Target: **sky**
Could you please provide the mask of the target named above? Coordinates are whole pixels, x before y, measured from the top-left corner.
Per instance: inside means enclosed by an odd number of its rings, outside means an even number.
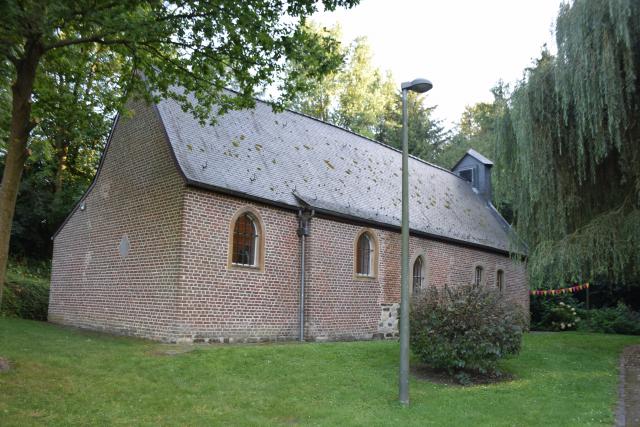
[[[555,52],[555,42],[552,30],[562,0],[362,0],[359,5],[349,10],[339,9],[333,12],[320,12],[312,16],[312,20],[325,26],[341,25],[344,44],[359,36],[366,36],[372,48],[374,64],[382,70],[390,70],[398,84],[421,76],[431,80],[435,87],[427,94],[426,105],[438,105],[434,114],[450,127],[459,120],[465,106],[493,99],[490,90],[500,79],[510,84],[520,79],[526,67],[530,66],[546,43],[551,52]]]

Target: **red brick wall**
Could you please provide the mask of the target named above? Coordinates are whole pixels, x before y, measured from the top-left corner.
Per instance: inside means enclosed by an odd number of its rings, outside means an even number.
[[[175,297],[179,266],[179,245],[183,181],[172,163],[168,146],[154,109],[140,102],[132,102],[129,106],[134,112],[133,119],[120,119],[115,129],[95,184],[85,197],[85,211],[76,210],[54,240],[49,315],[50,321],[80,327],[168,340],[175,334]],[[126,233],[130,242],[130,252],[125,258],[119,254],[119,243]]]
[[[233,340],[294,339],[298,336],[299,272],[299,243],[296,213],[233,197],[195,189],[188,189],[185,194],[182,258],[183,262],[178,293],[178,316],[183,339],[223,341],[229,338]],[[382,304],[399,303],[399,285],[400,233],[368,228],[378,239],[378,275],[374,278],[359,278],[354,275],[354,246],[357,236],[365,227],[316,216],[311,220],[310,235],[307,239],[306,266],[305,336],[309,339],[371,339],[378,331]],[[505,292],[510,299],[528,308],[528,296],[524,266],[511,261],[509,257],[412,236],[410,243],[412,260],[420,254],[426,261],[426,282],[430,287],[472,282],[476,263],[484,267],[486,284],[494,286],[497,267],[505,270]],[[258,213],[264,225],[266,252],[263,271],[229,269],[228,260],[230,223],[235,214],[246,207],[251,207]]]
[[[182,264],[178,294],[179,325],[183,339],[210,340],[218,341],[228,337],[236,340],[283,339],[293,339],[298,333],[298,313],[300,265],[296,213],[198,189],[188,189],[185,194],[184,205],[185,216],[183,229]],[[239,268],[229,268],[228,263],[230,224],[235,215],[241,208],[252,207],[261,219],[265,233],[265,255],[263,271]]]
[[[384,268],[380,268],[376,278],[362,278],[354,275],[354,245],[360,231],[366,228],[322,218],[312,218],[307,252],[308,270],[306,316],[307,335],[311,337],[319,337],[331,339],[371,338],[377,330],[377,325],[380,317],[381,305],[384,301],[383,286],[386,276]],[[377,258],[381,261],[388,257],[387,246],[383,242]],[[377,234],[379,241],[386,234],[367,229],[371,232]]]
[[[311,223],[311,234],[309,238],[307,300],[307,334],[312,337],[325,337],[329,339],[352,338],[369,338],[378,332],[382,304],[398,303],[400,299],[400,234],[392,231],[366,228],[376,234],[379,245],[378,276],[373,279],[353,278],[353,247],[358,234],[366,227],[323,218],[314,218]],[[522,305],[527,311],[529,302],[525,266],[502,255],[412,236],[410,240],[410,276],[413,268],[413,262],[418,255],[422,255],[426,263],[425,270],[426,276],[424,285],[431,286],[453,285],[472,282],[476,263],[484,267],[484,282],[490,286],[495,286],[496,271],[501,268],[504,272],[504,292],[509,300]]]

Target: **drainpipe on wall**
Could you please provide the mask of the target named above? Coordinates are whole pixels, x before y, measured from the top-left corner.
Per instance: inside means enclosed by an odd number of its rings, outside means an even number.
[[[306,268],[305,261],[305,249],[306,237],[310,234],[309,227],[309,223],[314,214],[313,210],[300,209],[298,214],[299,220],[299,225],[297,233],[300,238],[301,255],[300,258],[300,295],[299,318],[299,341],[304,342],[304,311],[305,289],[305,272]]]

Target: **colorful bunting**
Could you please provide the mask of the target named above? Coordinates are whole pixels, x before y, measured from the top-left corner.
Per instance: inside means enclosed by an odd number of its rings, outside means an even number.
[[[540,290],[531,290],[530,293],[532,295],[539,296],[556,295],[568,293],[573,293],[584,290],[589,288],[589,283],[579,285],[575,285],[571,287],[558,289]]]

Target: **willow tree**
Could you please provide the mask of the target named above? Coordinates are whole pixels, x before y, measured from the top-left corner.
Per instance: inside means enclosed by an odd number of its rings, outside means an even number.
[[[338,6],[353,6],[358,0],[293,0],[285,2],[277,0],[213,1],[179,0],[173,1],[151,0],[76,0],[72,2],[55,0],[0,0],[2,19],[0,26],[0,85],[10,81],[11,105],[6,153],[2,151],[4,167],[0,191],[0,301],[7,260],[11,227],[21,176],[27,159],[31,134],[40,119],[34,116],[42,99],[34,95],[34,89],[42,84],[47,59],[53,56],[72,58],[74,46],[98,45],[106,49],[111,57],[123,64],[117,83],[126,92],[136,91],[146,94],[147,98],[168,97],[175,99],[201,120],[207,120],[213,107],[220,106],[219,112],[253,105],[252,95],[266,86],[275,85],[280,89],[281,101],[290,100],[299,80],[284,73],[287,59],[293,59],[307,66],[298,68],[298,73],[317,75],[327,71],[336,61],[336,56],[327,52],[319,37],[303,30],[305,18],[315,12],[321,3],[329,11]],[[228,95],[222,89],[230,84],[240,90],[237,96]],[[65,75],[73,75],[76,61],[70,60]],[[193,102],[176,87],[183,87],[192,94],[197,102]],[[6,89],[0,89],[0,105],[4,104]],[[0,114],[0,123],[6,122],[4,114]],[[137,77],[141,74],[146,76],[145,81]]]
[[[531,247],[530,272],[533,286],[555,286],[565,281],[604,278],[627,283],[638,282],[640,261],[640,43],[640,2],[633,0],[577,0],[561,7],[556,25],[558,53],[555,57],[545,52],[515,89],[509,101],[504,103],[499,121],[498,154],[512,183],[509,190],[516,214],[516,227]]]

